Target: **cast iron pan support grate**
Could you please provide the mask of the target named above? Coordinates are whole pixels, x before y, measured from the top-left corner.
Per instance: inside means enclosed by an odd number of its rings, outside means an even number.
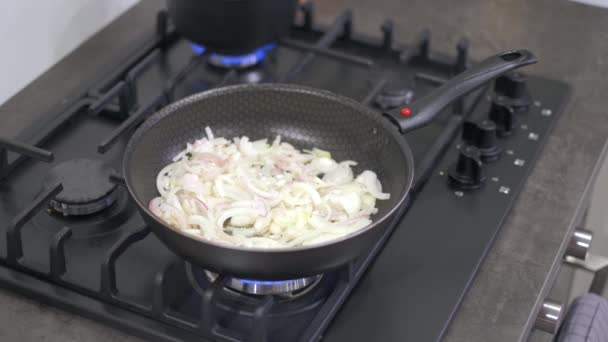
[[[54,157],[53,153],[47,150],[39,148],[35,146],[22,143],[16,140],[0,138],[0,181],[7,177],[17,164],[16,162],[9,163],[8,155],[8,151],[17,153],[24,157],[32,158],[49,163],[53,161]]]
[[[9,225],[6,231],[7,262],[14,266],[18,266],[23,255],[23,243],[21,233],[23,226],[35,216],[46,204],[51,199],[58,195],[63,189],[62,183],[57,183],[50,187],[33,200],[34,201],[14,218]]]
[[[72,236],[72,231],[69,226],[64,226],[60,231],[56,233],[51,242],[49,253],[50,267],[49,272],[49,276],[56,281],[60,279],[65,274],[66,270],[66,263],[64,246],[66,241]]]

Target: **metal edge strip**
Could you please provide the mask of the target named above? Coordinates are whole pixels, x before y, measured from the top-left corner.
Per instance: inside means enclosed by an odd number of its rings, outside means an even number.
[[[572,218],[569,222],[567,232],[563,238],[557,253],[551,265],[549,272],[543,284],[534,304],[533,309],[527,319],[523,329],[517,341],[523,342],[527,341],[532,330],[538,314],[541,308],[543,302],[550,291],[556,279],[563,262],[563,257],[565,253],[572,235],[577,226],[578,222],[584,213],[586,208],[585,208],[599,172],[608,153],[608,139],[606,139],[599,157],[593,168],[588,181],[580,197],[579,201]],[[574,97],[572,93],[572,89],[570,89],[569,100],[563,108],[564,112],[573,109],[574,101]]]

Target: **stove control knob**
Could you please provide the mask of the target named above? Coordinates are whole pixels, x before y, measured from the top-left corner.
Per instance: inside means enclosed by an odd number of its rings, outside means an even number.
[[[497,131],[497,135],[501,137],[510,135],[513,131],[515,124],[515,119],[514,110],[508,104],[507,99],[502,96],[497,96],[493,101],[491,106],[489,115],[489,119],[495,123]]]
[[[555,334],[561,322],[564,311],[561,303],[547,299],[543,302],[536,319],[534,326],[536,328],[551,334]]]
[[[510,98],[522,98],[526,93],[526,80],[524,75],[518,72],[510,72],[496,79],[494,91],[498,94],[503,95]]]
[[[518,72],[510,72],[496,79],[494,90],[497,95],[506,97],[510,105],[514,110],[516,112],[522,112],[527,110],[531,101],[531,98],[526,85],[526,79],[524,75]]]
[[[408,79],[396,81],[388,81],[380,93],[376,96],[375,101],[380,108],[384,110],[405,106],[411,103],[414,95],[414,82],[413,78]]]
[[[451,185],[462,190],[467,190],[479,188],[485,180],[485,177],[480,152],[475,146],[465,145],[460,150],[457,162],[448,172],[448,178]]]
[[[480,122],[470,121],[465,121],[463,125],[462,138],[466,144],[476,146],[480,153],[481,159],[485,162],[490,162],[498,159],[502,150],[497,144],[497,128],[495,123],[490,120],[484,120]]]

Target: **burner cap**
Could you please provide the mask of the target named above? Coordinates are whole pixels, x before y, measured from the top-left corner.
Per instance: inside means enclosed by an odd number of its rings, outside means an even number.
[[[375,102],[384,110],[399,107],[407,105],[411,102],[414,95],[414,83],[413,78],[400,80],[396,80],[388,81],[383,89],[376,97]]]
[[[50,201],[49,206],[53,209],[65,215],[86,215],[94,213],[106,208],[112,204],[116,199],[116,195],[115,191],[117,185],[109,181],[109,176],[114,170],[102,161],[89,159],[73,159],[59,164],[50,170],[43,182],[43,187],[46,189],[52,186],[58,182],[62,182],[63,190],[55,198]]]

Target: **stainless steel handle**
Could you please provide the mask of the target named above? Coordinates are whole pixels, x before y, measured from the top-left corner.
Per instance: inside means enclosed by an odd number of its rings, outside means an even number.
[[[536,319],[534,327],[537,329],[547,332],[551,334],[555,334],[561,322],[563,314],[563,305],[557,302],[547,299],[543,303],[539,312]]]
[[[580,229],[576,229],[568,245],[566,252],[566,257],[570,257],[575,258],[581,260],[585,260],[589,251],[593,236],[593,234],[590,230]]]
[[[590,231],[582,229],[577,229],[571,239],[567,248],[564,259],[565,264],[566,264],[593,274],[593,278],[588,291],[602,296],[605,292],[606,283],[608,279],[608,258],[604,256],[594,254],[589,252],[590,245],[593,237]]]

